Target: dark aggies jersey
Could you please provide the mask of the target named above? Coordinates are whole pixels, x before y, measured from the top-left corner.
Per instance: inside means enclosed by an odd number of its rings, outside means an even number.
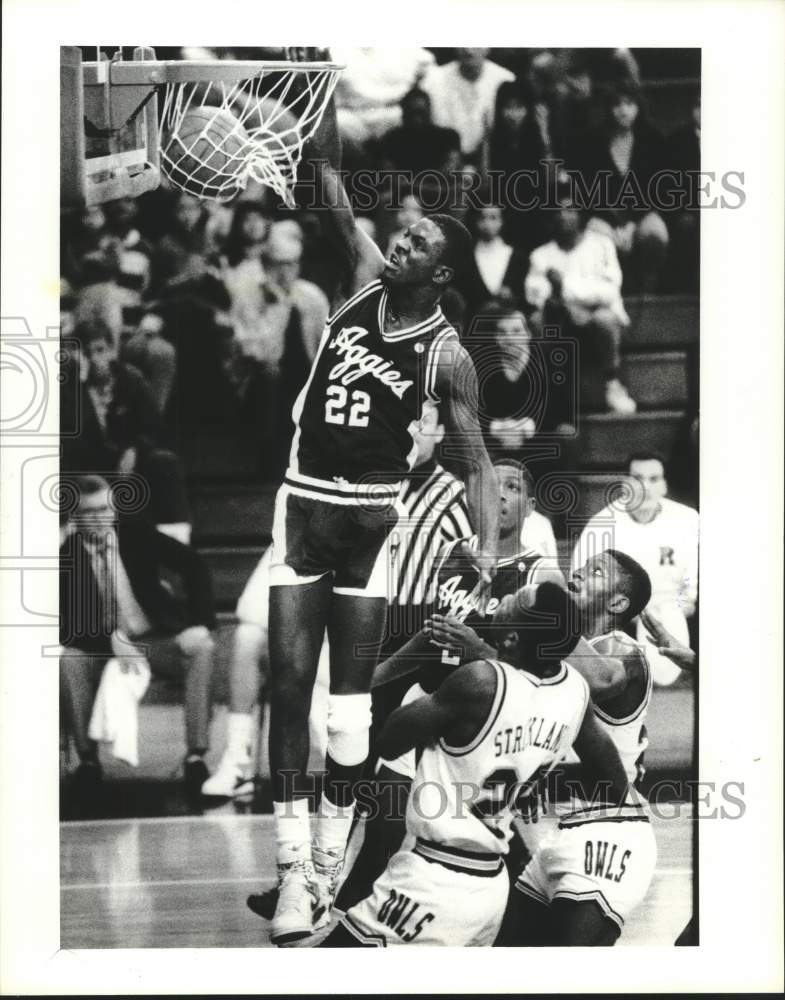
[[[438,351],[446,341],[458,337],[438,307],[431,317],[412,328],[387,334],[382,330],[387,293],[381,282],[376,280],[358,292],[327,320],[322,340],[308,380],[293,407],[295,431],[285,482],[292,492],[333,502],[358,503],[371,499],[393,501],[398,494],[401,480],[408,474],[417,454],[409,429],[411,422],[420,419],[424,400],[439,402],[435,390]]]
[[[476,602],[470,597],[479,580],[478,572],[462,549],[463,539],[455,542],[446,547],[436,571],[438,575],[435,610],[442,615],[454,617],[472,627],[485,641],[494,644],[494,632],[493,617],[504,597],[515,592],[525,585],[535,583],[538,570],[544,567],[547,561],[540,552],[527,547],[516,555],[499,559],[496,565],[496,572],[491,584],[490,596],[483,616],[477,611]],[[441,657],[444,663],[457,662],[446,649]]]

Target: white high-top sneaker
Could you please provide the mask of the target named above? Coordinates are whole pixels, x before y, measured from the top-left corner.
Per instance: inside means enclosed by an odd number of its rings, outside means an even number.
[[[607,381],[605,393],[605,400],[609,411],[622,415],[630,415],[636,412],[637,406],[624,385],[617,378]]]
[[[225,750],[216,772],[202,785],[202,795],[212,797],[235,798],[239,796],[252,795],[254,789],[251,758],[240,760]]]
[[[313,925],[315,931],[329,924],[341,874],[344,866],[344,853],[338,857],[329,852],[321,850],[314,846],[312,850],[314,875],[313,879],[316,901],[313,918]]]
[[[272,943],[277,946],[288,946],[312,935],[314,910],[316,903],[316,896],[313,886],[313,867],[310,860],[296,860],[291,862],[278,865],[278,900],[272,920],[270,934]]]

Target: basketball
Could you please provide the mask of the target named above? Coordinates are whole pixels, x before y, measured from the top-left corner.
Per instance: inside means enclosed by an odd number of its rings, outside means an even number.
[[[186,110],[176,131],[172,131],[162,151],[162,158],[172,181],[199,196],[212,197],[229,194],[240,186],[239,181],[246,163],[246,153],[250,139],[240,120],[228,111],[206,106]]]

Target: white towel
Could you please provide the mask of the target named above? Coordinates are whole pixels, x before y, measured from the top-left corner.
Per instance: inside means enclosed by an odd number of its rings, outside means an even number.
[[[113,744],[112,749],[113,756],[134,766],[138,766],[138,706],[150,682],[150,668],[145,657],[137,656],[122,661],[112,657],[105,665],[94,704],[88,731],[90,739]]]

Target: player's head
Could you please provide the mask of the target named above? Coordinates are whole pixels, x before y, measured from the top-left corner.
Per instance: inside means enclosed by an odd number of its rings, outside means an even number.
[[[644,512],[654,509],[667,494],[667,483],[665,475],[665,466],[663,458],[657,452],[638,452],[631,455],[628,461],[628,471],[630,476],[638,482],[640,492],[635,495],[633,502],[638,510]]]
[[[497,645],[502,655],[519,668],[542,675],[554,672],[561,660],[573,651],[581,635],[581,616],[572,596],[555,582],[548,582],[524,587],[501,604],[494,617],[495,630],[498,634]]]
[[[81,353],[88,365],[88,380],[94,383],[104,383],[109,379],[118,356],[117,348],[111,331],[107,324],[99,319],[83,320],[75,325],[73,335],[79,344]]]
[[[500,458],[493,462],[499,489],[499,538],[506,538],[512,535],[519,537],[525,520],[534,509],[534,481],[528,469],[520,462],[514,459]]]
[[[466,272],[472,255],[472,240],[465,226],[448,215],[434,214],[423,218],[407,228],[396,240],[393,248],[385,263],[382,279],[388,287],[408,287],[415,288],[430,287],[440,295],[448,285]]]
[[[445,432],[445,427],[441,422],[437,405],[427,399],[423,405],[420,421],[413,421],[410,427],[410,434],[417,448],[417,455],[415,460],[414,467],[418,467],[431,460],[437,446],[443,439]]]
[[[607,617],[614,626],[626,626],[644,610],[651,598],[651,583],[647,572],[639,563],[627,554],[614,549],[607,549],[597,555],[591,557],[579,568],[572,573],[568,588],[581,612],[586,626]]]

